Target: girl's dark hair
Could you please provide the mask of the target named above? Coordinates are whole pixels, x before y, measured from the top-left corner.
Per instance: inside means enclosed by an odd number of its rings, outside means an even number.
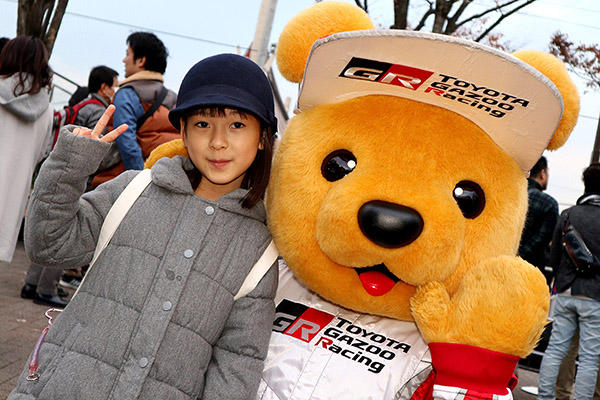
[[[242,200],[242,207],[247,208],[251,208],[263,199],[269,182],[273,153],[274,134],[271,128],[264,123],[261,119],[257,117],[261,125],[261,136],[260,140],[263,145],[263,149],[258,151],[254,161],[246,172],[241,187],[250,190]],[[237,109],[233,107],[219,107],[209,107],[190,110],[183,115],[183,119],[187,122],[189,116],[200,114],[212,116],[226,116],[226,108],[235,110],[243,117],[250,113],[243,110]],[[187,172],[191,184],[194,189],[199,185],[201,178],[201,174],[195,165],[193,170]]]
[[[48,64],[48,53],[44,44],[40,39],[30,36],[18,36],[7,43],[3,48],[0,54],[0,76],[11,76],[16,73],[18,74],[18,83],[12,92],[16,96],[24,94],[37,94],[42,88],[51,86],[52,76],[52,71]],[[31,83],[29,90],[25,90],[27,77],[26,73],[30,75]]]

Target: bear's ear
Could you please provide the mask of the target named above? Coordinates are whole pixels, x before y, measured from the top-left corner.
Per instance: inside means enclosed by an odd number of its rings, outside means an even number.
[[[280,36],[276,51],[276,58],[279,71],[288,80],[294,82],[301,82],[303,75],[306,61],[313,43],[320,38],[339,32],[374,29],[374,25],[367,14],[360,8],[352,4],[333,1],[322,1],[301,12],[288,22]]]
[[[168,142],[163,143],[157,147],[151,152],[144,165],[144,168],[147,169],[151,168],[160,158],[166,157],[170,158],[179,155],[183,157],[189,157],[187,150],[184,146],[182,139],[175,139]]]
[[[580,101],[577,89],[566,70],[565,65],[557,58],[550,54],[538,51],[528,50],[523,50],[513,53],[514,56],[525,62],[535,68],[551,80],[555,85],[562,96],[564,107],[563,113],[559,124],[552,138],[547,147],[548,150],[555,150],[561,147],[565,143],[576,124],[578,117],[580,105]]]

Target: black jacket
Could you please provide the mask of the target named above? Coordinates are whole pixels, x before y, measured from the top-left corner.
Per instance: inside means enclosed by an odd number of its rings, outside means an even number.
[[[590,251],[597,257],[600,258],[600,195],[584,195],[578,200],[576,205],[562,212],[554,232],[551,255],[551,264],[555,272],[555,288],[558,293],[565,292],[570,286],[572,295],[583,295],[594,299],[600,301],[600,270],[596,275],[591,278],[586,278],[578,277],[575,272],[575,268],[568,256],[562,245],[562,230],[565,224],[566,213],[569,212],[569,221],[581,235]]]
[[[556,225],[558,217],[558,204],[556,200],[549,195],[543,192],[541,185],[532,179],[528,179],[528,209],[526,219],[518,253],[523,259],[536,266],[543,271],[546,264],[545,259],[545,251],[552,239],[552,235]]]

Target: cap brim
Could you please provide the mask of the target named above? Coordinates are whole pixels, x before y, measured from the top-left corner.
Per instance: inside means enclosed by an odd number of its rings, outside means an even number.
[[[169,112],[169,119],[171,123],[175,128],[180,129],[180,118],[191,110],[206,107],[229,107],[245,111],[256,116],[266,124],[270,126],[277,123],[268,120],[267,113],[259,100],[250,94],[237,88],[229,86],[225,88],[220,85],[212,85],[208,86],[202,86],[189,93],[186,100],[185,100],[175,108]],[[233,93],[235,97],[226,95],[222,93]]]
[[[514,159],[524,171],[529,171],[546,148],[560,121],[563,109],[562,97],[552,82],[545,76],[524,62],[512,56],[484,45],[450,36],[410,31],[387,30],[350,31],[331,35],[315,42],[308,58],[298,100],[297,111],[302,111],[319,105],[337,103],[353,98],[376,94],[402,97],[448,109],[470,120],[487,133],[494,142]]]

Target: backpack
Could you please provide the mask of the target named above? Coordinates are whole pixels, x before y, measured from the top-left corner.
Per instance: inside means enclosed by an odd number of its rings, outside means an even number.
[[[565,251],[575,268],[575,271],[578,276],[585,278],[590,278],[600,272],[600,260],[590,251],[581,235],[569,221],[569,211],[567,211],[566,216],[565,223],[562,230],[562,245]]]
[[[96,99],[92,98],[81,102],[72,106],[66,106],[61,110],[55,111],[53,115],[53,137],[52,148],[53,148],[58,138],[59,133],[61,128],[66,125],[74,124],[78,113],[80,109],[87,105],[92,103],[100,105],[104,107],[104,104],[100,101]]]

